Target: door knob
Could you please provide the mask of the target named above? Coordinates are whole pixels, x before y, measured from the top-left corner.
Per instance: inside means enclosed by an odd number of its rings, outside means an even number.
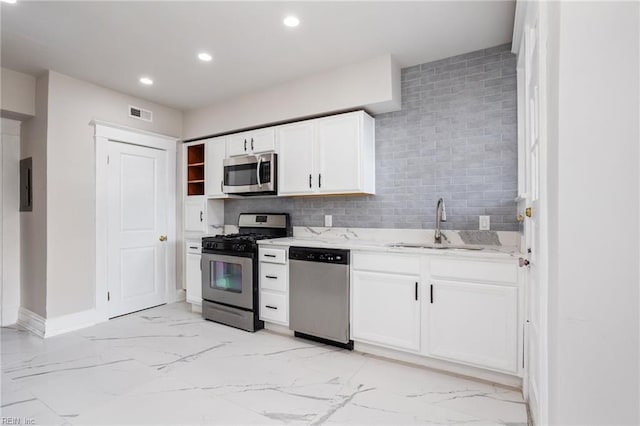
[[[531,207],[527,207],[525,210],[525,215],[530,218],[532,217],[532,209]]]
[[[165,235],[161,236],[160,235],[159,240],[162,242],[167,241],[167,236],[163,236]]]
[[[530,264],[529,260],[523,258],[519,258],[518,262],[520,267],[530,266],[528,265]]]

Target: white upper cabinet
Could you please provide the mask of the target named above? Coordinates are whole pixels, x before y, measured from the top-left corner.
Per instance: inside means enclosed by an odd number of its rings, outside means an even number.
[[[279,145],[279,195],[297,195],[366,193],[371,194],[375,193],[375,150],[374,119],[362,111],[358,111],[286,125],[276,128]]]
[[[275,128],[273,127],[266,128],[232,135],[228,138],[227,145],[227,155],[230,157],[271,151],[275,151],[276,147],[275,142]]]
[[[316,175],[314,167],[314,133],[315,127],[313,122],[306,121],[283,126],[278,129],[279,148],[278,161],[279,170],[278,185],[280,195],[294,195],[298,194],[309,193],[313,191],[313,180]]]
[[[205,153],[206,157],[205,166],[205,192],[207,197],[212,198],[225,198],[228,196],[223,193],[223,161],[226,156],[226,149],[227,137],[221,137],[219,138],[213,138],[205,141]]]
[[[362,128],[361,117],[348,114],[320,119],[316,121],[316,128],[318,167],[317,176],[319,193],[360,192],[362,176],[361,172],[362,164],[362,152],[364,148],[361,136]]]

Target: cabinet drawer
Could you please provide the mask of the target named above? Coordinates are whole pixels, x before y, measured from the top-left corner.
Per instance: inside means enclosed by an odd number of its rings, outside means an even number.
[[[286,249],[264,248],[259,248],[259,262],[265,262],[282,264],[286,263]]]
[[[431,275],[435,277],[450,278],[474,281],[483,281],[503,283],[516,284],[518,279],[518,273],[515,261],[511,263],[486,262],[467,260],[439,259],[431,259]]]
[[[266,289],[285,292],[287,289],[287,276],[288,270],[287,266],[283,264],[279,264],[260,262],[260,289]]]
[[[193,241],[189,240],[188,239],[185,243],[185,253],[191,254],[195,254],[199,255],[201,254],[202,244],[200,240]]]
[[[420,257],[409,255],[401,255],[386,253],[354,253],[352,259],[352,264],[354,269],[361,270],[405,274],[403,275],[420,274]]]
[[[260,319],[266,321],[279,323],[284,325],[288,325],[288,299],[286,295],[275,294],[261,290],[260,295]]]

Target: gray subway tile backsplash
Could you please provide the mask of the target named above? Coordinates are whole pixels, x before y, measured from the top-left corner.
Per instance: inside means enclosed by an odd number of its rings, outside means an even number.
[[[515,55],[511,54],[509,45],[502,45],[403,69],[401,74],[402,90],[402,111],[376,115],[376,195],[320,197],[225,199],[225,223],[237,224],[238,215],[243,212],[289,212],[294,226],[324,226],[324,215],[332,215],[335,227],[400,228],[430,229],[435,227],[436,200],[442,196],[447,204],[448,221],[441,226],[446,229],[471,230],[478,229],[478,215],[490,215],[492,230],[518,231],[516,218],[517,151]]]

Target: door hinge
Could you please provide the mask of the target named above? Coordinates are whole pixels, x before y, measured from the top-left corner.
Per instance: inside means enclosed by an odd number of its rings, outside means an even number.
[[[110,301],[110,292],[107,292],[107,300]]]

